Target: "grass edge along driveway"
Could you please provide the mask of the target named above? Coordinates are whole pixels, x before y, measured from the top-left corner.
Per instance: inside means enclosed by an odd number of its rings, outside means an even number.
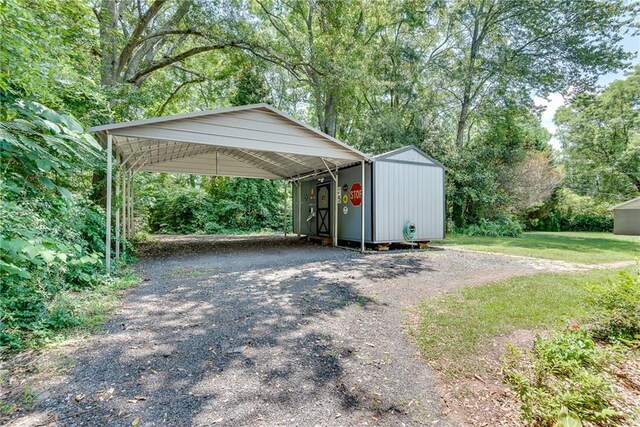
[[[548,330],[560,327],[571,321],[579,321],[587,317],[590,311],[588,286],[593,283],[605,283],[619,275],[622,270],[637,275],[640,271],[639,265],[618,269],[595,269],[578,273],[544,273],[515,277],[484,285],[454,291],[423,302],[416,307],[417,323],[413,330],[421,355],[440,371],[451,374],[473,372],[482,362],[483,352],[495,336],[509,334],[517,330]]]
[[[586,264],[603,264],[621,261],[631,261],[640,260],[640,236],[620,236],[610,233],[588,232],[526,232],[519,238],[503,237],[494,237],[455,235],[448,236],[445,240],[434,242],[435,245],[443,245],[485,252],[494,252],[514,255],[556,260]]]

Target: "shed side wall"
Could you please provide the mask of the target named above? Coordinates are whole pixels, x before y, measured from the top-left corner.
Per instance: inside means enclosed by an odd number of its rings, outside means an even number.
[[[618,209],[614,210],[614,234],[619,235],[636,235],[640,236],[640,208],[634,209]]]
[[[444,238],[444,211],[445,207],[444,194],[444,169],[438,166],[381,161],[376,161],[374,179],[375,238],[377,242],[399,242],[404,240],[403,231],[405,225],[411,221],[415,223],[417,231],[415,240],[432,240]]]

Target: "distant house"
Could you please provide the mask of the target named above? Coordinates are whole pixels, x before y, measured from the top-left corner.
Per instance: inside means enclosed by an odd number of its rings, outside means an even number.
[[[620,204],[612,208],[614,219],[614,234],[621,235],[640,235],[640,197],[638,197]]]

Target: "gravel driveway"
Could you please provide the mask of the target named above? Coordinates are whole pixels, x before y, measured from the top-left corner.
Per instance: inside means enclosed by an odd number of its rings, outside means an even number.
[[[436,391],[434,373],[417,357],[416,349],[403,333],[404,309],[440,292],[546,268],[530,260],[487,254],[434,248],[427,251],[363,254],[280,237],[224,238],[198,237],[167,237],[136,266],[146,281],[127,292],[117,313],[107,323],[104,331],[83,342],[72,354],[76,366],[69,375],[39,398],[34,411],[47,415],[54,425],[167,426],[352,426],[452,425],[441,415],[442,403]]]

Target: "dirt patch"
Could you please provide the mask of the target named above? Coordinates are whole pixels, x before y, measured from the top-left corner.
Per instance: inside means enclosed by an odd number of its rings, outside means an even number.
[[[67,346],[36,351],[26,351],[11,357],[9,361],[0,362],[0,402],[4,402],[0,417],[0,421],[9,419],[31,411],[35,405],[51,396],[47,390],[60,384],[73,369],[74,362],[70,355],[72,342],[68,342]],[[38,414],[35,419],[41,419],[44,414]],[[34,423],[25,425],[38,425]]]
[[[443,373],[439,376],[438,385],[442,392],[444,403],[443,413],[459,425],[468,426],[510,426],[517,427],[525,425],[521,420],[520,401],[507,384],[503,383],[502,364],[502,357],[507,351],[507,346],[513,345],[525,354],[531,353],[536,335],[549,336],[551,331],[516,330],[510,334],[495,337],[480,353],[478,369],[473,375],[449,376]],[[614,388],[621,398],[616,404],[617,410],[639,416],[640,400],[640,353],[636,350],[627,353],[625,360],[609,369]]]
[[[621,363],[611,371],[614,377],[616,391],[619,392],[623,400],[621,404],[623,410],[635,414],[640,420],[640,353],[637,349],[634,355]]]
[[[508,386],[503,381],[501,369],[501,357],[507,350],[507,345],[513,345],[523,349],[530,348],[536,335],[536,331],[524,330],[517,330],[509,334],[497,336],[481,351],[476,370],[473,374],[467,374],[456,376],[444,374],[440,376],[439,385],[442,390],[446,407],[444,413],[448,415],[460,425],[479,426],[522,426],[520,419],[520,405],[517,398]]]

